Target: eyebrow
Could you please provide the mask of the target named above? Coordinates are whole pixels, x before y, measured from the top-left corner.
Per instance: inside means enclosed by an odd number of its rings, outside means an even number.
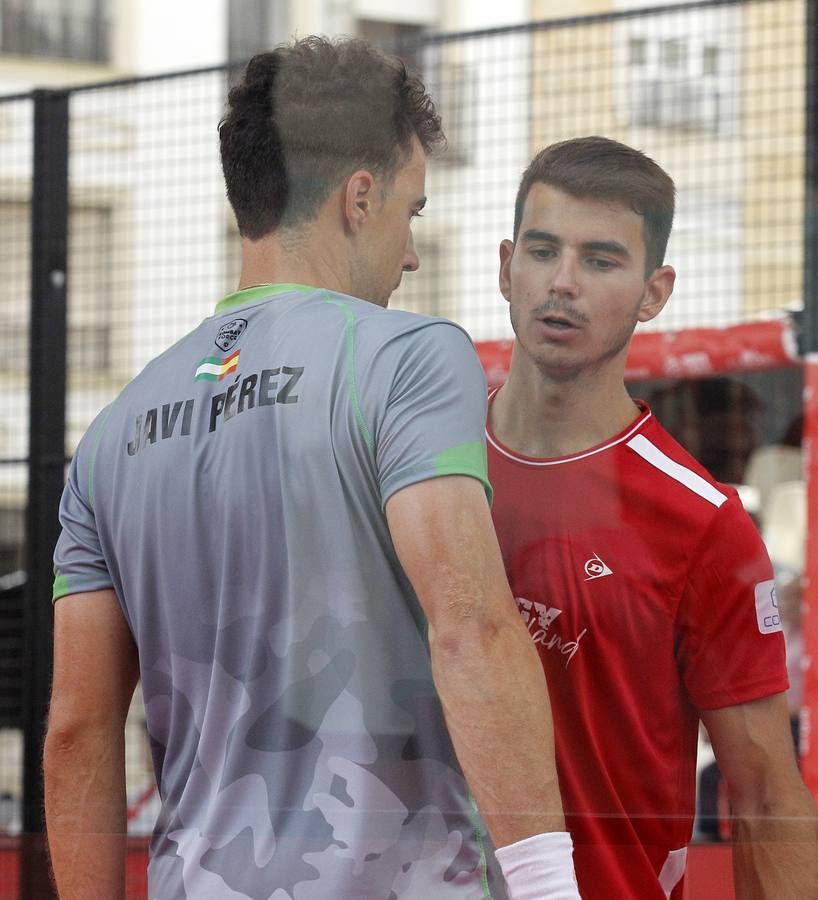
[[[604,252],[627,259],[631,259],[631,254],[625,246],[616,241],[589,241],[581,244],[583,251]],[[535,242],[540,241],[561,246],[563,242],[559,237],[549,232],[537,229],[528,229],[522,235],[522,241]]]

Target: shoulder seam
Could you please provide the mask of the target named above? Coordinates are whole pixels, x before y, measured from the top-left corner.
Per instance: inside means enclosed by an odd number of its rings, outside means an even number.
[[[339,308],[343,313],[345,321],[346,367],[349,381],[350,397],[356,422],[368,449],[373,452],[375,443],[364,418],[358,392],[355,359],[355,337],[356,323],[355,316],[344,301],[327,296],[328,292],[323,290],[321,299],[325,302]]]
[[[88,503],[92,510],[94,510],[94,486],[93,482],[96,459],[100,444],[117,398],[115,398],[110,404],[100,424],[92,446],[88,474]]]

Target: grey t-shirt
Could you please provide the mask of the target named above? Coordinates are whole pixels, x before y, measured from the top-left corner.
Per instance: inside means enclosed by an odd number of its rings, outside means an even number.
[[[452,749],[433,684],[423,613],[394,552],[383,509],[392,493],[412,483],[451,473],[486,480],[484,433],[486,395],[484,375],[467,334],[450,322],[385,309],[347,296],[291,284],[245,290],[222,300],[213,316],[150,364],[93,423],[75,454],[60,510],[63,529],[55,554],[55,596],[113,587],[135,638],[162,808],[151,846],[150,898],[344,900],[506,897],[502,878]]]

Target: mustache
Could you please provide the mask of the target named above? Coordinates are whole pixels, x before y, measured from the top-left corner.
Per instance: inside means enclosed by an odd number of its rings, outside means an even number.
[[[547,300],[533,309],[532,314],[535,318],[539,318],[547,316],[551,314],[557,314],[571,322],[577,324],[588,324],[589,320],[587,316],[579,312],[569,304],[567,304],[557,299],[552,298]]]

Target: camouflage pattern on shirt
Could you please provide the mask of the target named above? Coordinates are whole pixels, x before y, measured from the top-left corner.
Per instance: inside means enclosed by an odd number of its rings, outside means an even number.
[[[506,896],[499,869],[453,752],[432,680],[424,616],[393,550],[383,508],[390,495],[411,483],[452,473],[485,479],[485,381],[466,333],[452,323],[385,309],[342,295],[292,285],[244,291],[222,300],[215,315],[150,364],[93,423],[74,457],[61,508],[63,531],[55,555],[55,597],[113,586],[139,648],[141,678],[162,807],[151,845],[149,897],[162,899],[275,900],[481,898]]]

